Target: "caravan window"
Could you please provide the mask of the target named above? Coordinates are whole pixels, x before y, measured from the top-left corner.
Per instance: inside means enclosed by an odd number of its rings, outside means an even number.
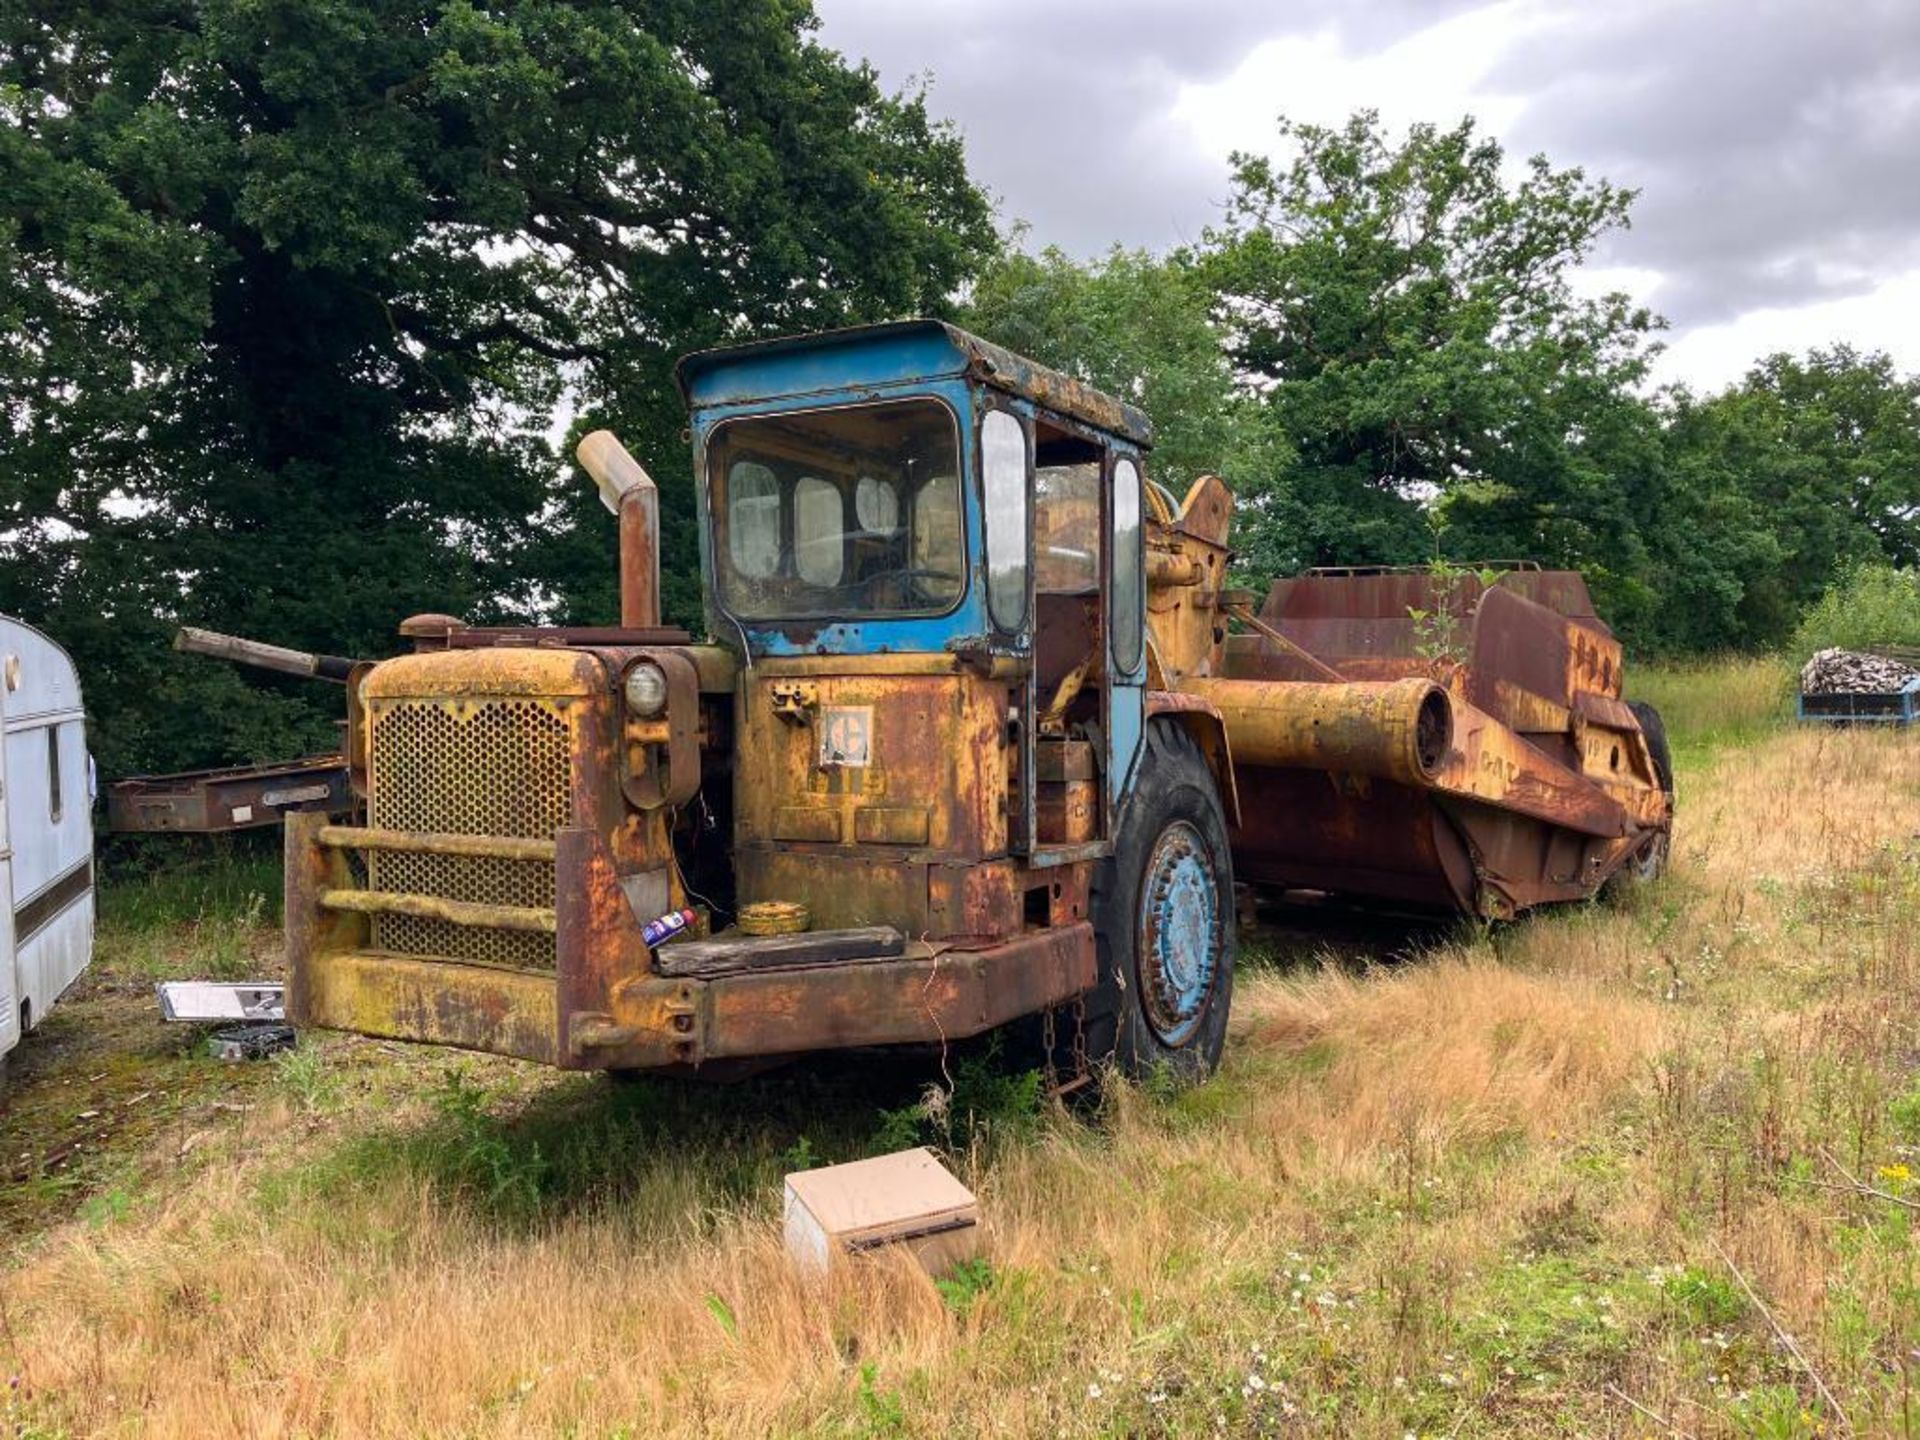
[[[56,825],[62,819],[63,802],[57,725],[48,725],[46,729],[49,802],[49,820]]]

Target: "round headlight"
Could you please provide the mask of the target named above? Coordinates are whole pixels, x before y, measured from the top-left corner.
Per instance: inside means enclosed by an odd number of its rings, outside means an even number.
[[[624,696],[629,711],[638,718],[653,719],[662,713],[667,703],[668,689],[666,676],[659,666],[650,662],[642,661],[628,670],[624,683]]]

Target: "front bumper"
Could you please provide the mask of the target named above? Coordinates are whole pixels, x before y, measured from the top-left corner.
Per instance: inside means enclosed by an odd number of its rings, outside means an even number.
[[[1095,981],[1093,928],[1085,922],[1029,932],[996,946],[959,950],[918,942],[900,956],[753,970],[704,979],[659,976],[599,838],[587,830],[562,830],[554,843],[556,909],[487,914],[488,907],[446,908],[428,898],[356,890],[346,855],[373,835],[299,814],[287,822],[288,1011],[292,1023],[504,1054],[569,1069],[645,1069],[861,1046],[937,1042],[970,1036],[1084,993]],[[553,927],[557,965],[548,972],[376,951],[368,945],[370,913],[403,913],[425,901],[449,924]],[[415,843],[459,843],[468,837],[412,837]]]

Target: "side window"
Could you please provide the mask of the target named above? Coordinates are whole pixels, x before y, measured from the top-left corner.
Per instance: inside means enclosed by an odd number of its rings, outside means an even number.
[[[63,800],[59,742],[58,737],[59,729],[58,725],[50,725],[45,729],[46,738],[49,796],[49,818],[51,823],[59,824],[63,813]]]
[[[995,624],[1003,631],[1017,632],[1026,620],[1027,560],[1027,448],[1024,428],[1016,417],[1002,410],[988,411],[981,423],[981,442],[989,612]]]
[[[778,482],[769,467],[751,460],[734,463],[728,477],[727,523],[729,552],[735,570],[744,578],[768,579],[778,566],[780,547],[780,502]]]
[[[811,475],[800,478],[795,493],[795,564],[801,578],[814,586],[832,586],[841,583],[845,564],[845,530],[842,495],[838,488],[826,480]]]
[[[1113,650],[1116,669],[1121,674],[1132,674],[1140,662],[1143,637],[1141,510],[1142,499],[1140,471],[1132,459],[1123,458],[1116,461],[1113,474],[1113,532],[1111,589]]]
[[[891,536],[898,530],[900,505],[898,491],[892,482],[863,474],[858,480],[855,491],[855,510],[859,529],[868,534]]]
[[[950,604],[958,597],[963,580],[953,538],[959,531],[960,516],[956,476],[940,473],[923,484],[914,495],[912,505],[911,567],[922,572],[921,584],[930,596],[940,604]]]
[[[1100,517],[1100,467],[1097,461],[1080,461],[1075,463],[1043,466],[1036,471],[1036,590],[1043,593],[1092,594],[1098,591],[1102,547]]]

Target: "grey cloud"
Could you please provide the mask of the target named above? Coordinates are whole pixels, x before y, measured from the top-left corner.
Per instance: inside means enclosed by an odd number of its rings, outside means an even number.
[[[1521,97],[1524,109],[1502,138],[1515,153],[1539,152],[1642,191],[1632,232],[1610,240],[1599,261],[1649,268],[1662,276],[1649,300],[1684,329],[1765,305],[1788,305],[1864,292],[1883,277],[1920,265],[1920,0],[1541,0],[1518,8],[1513,42],[1484,83],[1486,93]],[[1002,200],[1007,217],[1032,221],[1036,240],[1090,256],[1114,242],[1158,248],[1197,237],[1227,194],[1226,156],[1196,152],[1167,122],[1180,85],[1221,80],[1264,40],[1334,28],[1351,51],[1378,50],[1486,0],[1185,0],[818,0],[826,43],[874,62],[890,86],[930,73],[933,108],[963,128],[976,177]],[[1354,109],[1383,98],[1356,93]]]
[[[1366,50],[1467,7],[1470,0],[1387,0],[1369,5],[1320,0],[1277,6],[1254,0],[1038,0],[972,0],[966,4],[885,0],[817,0],[825,43],[873,62],[890,86],[930,73],[934,112],[955,120],[966,136],[975,177],[1001,200],[1007,219],[1031,221],[1037,239],[1087,257],[1116,242],[1157,248],[1190,240],[1217,217],[1227,192],[1227,156],[1195,153],[1169,140],[1167,117],[1181,84],[1219,80],[1264,40],[1336,26],[1349,45]]]
[[[1506,56],[1490,83],[1529,97],[1509,139],[1641,190],[1632,234],[1614,240],[1603,258],[1653,268],[1664,278],[1650,301],[1682,325],[1711,323],[1760,306],[1798,304],[1862,293],[1886,276],[1920,263],[1920,5],[1870,0],[1834,5],[1764,0],[1697,0],[1691,4],[1565,11],[1563,20],[1519,44]]]

